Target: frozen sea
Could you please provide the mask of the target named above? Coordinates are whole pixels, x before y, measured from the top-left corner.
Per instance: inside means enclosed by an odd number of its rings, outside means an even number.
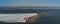
[[[0,14],[11,14],[14,13],[15,14],[15,13],[36,13],[36,12],[44,13],[44,14],[47,14],[47,16],[42,17],[36,20],[35,24],[60,24],[60,9],[57,9],[57,8],[56,9],[32,9],[32,10],[31,9],[19,9],[19,10],[0,10]],[[19,23],[16,23],[16,24],[19,24]],[[13,22],[14,20],[12,20]],[[13,19],[13,18],[12,19]],[[5,20],[5,19],[4,19]]]

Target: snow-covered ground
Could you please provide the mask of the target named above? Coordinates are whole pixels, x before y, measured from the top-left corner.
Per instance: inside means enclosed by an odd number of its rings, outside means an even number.
[[[0,14],[0,21],[7,22],[25,22],[25,20],[23,20],[23,18],[28,17],[30,17],[34,15],[38,15],[35,13],[25,13],[23,14]]]

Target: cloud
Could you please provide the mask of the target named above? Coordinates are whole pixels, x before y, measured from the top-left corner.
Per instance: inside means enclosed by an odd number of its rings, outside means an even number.
[[[25,2],[21,3],[13,3],[3,4],[1,5],[0,3],[0,6],[47,6],[47,4],[45,3],[34,3]]]
[[[41,2],[43,3],[39,2],[41,3],[35,2],[37,3],[33,2],[22,2],[18,3],[20,2],[16,2],[14,3],[13,1],[12,3],[2,4],[0,4],[0,6],[9,7],[26,7],[30,6],[34,7],[37,6],[35,7],[42,6],[60,6],[60,4],[56,3],[45,3]]]

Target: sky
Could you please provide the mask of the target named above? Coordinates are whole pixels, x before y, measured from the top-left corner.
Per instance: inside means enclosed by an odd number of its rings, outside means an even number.
[[[19,7],[30,6],[60,6],[60,0],[0,0],[0,6],[6,7],[10,6],[8,7]]]

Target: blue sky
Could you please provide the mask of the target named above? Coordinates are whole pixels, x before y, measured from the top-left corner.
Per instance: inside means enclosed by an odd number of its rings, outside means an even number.
[[[0,0],[0,6],[60,6],[60,0]]]

